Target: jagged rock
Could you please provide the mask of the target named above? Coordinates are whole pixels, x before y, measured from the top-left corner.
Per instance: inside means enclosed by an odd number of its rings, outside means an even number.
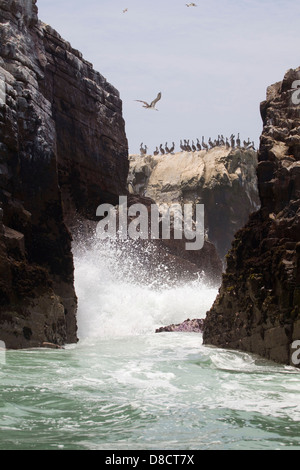
[[[188,319],[181,323],[176,325],[174,324],[164,327],[162,327],[156,330],[156,333],[169,332],[185,332],[192,333],[190,332],[198,333],[202,333],[203,331],[204,320],[202,319],[196,319],[192,320]]]
[[[1,340],[5,341],[7,348],[37,347],[44,342],[60,345],[77,341],[76,309],[77,301],[74,289],[74,269],[71,248],[71,231],[76,224],[76,215],[96,219],[96,208],[103,202],[117,202],[118,194],[125,194],[128,169],[128,154],[121,102],[118,91],[54,30],[38,20],[36,0],[2,0],[0,6],[0,198],[1,207],[0,228],[0,324]]]
[[[203,337],[204,343],[253,352],[272,360],[282,363],[292,365],[293,341],[300,339],[299,323],[300,305],[300,159],[299,129],[300,125],[299,105],[292,104],[292,94],[296,92],[293,83],[300,75],[300,69],[287,71],[283,81],[268,88],[266,101],[261,104],[261,112],[264,125],[258,157],[258,184],[261,203],[261,209],[250,216],[248,223],[237,233],[227,257],[227,269],[217,298],[205,321]]]
[[[209,241],[216,246],[219,255],[223,260],[230,247],[236,231],[244,225],[248,219],[250,213],[257,210],[260,204],[258,195],[256,171],[257,165],[257,154],[254,150],[236,149],[226,149],[226,147],[216,147],[208,151],[184,152],[166,155],[151,156],[131,155],[128,182],[129,190],[133,193],[147,196],[159,204],[171,204],[175,202],[205,204],[205,220]]]
[[[3,226],[4,230],[4,234],[5,244],[7,248],[8,254],[12,254],[16,259],[19,255],[20,258],[25,258],[25,249],[24,234],[18,232],[10,228]]]

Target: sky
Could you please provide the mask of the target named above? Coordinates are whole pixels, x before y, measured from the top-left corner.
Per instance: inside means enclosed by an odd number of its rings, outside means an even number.
[[[170,147],[173,141],[178,152],[181,139],[207,141],[210,136],[213,140],[222,134],[226,137],[240,133],[241,141],[251,139],[258,147],[262,126],[260,103],[265,99],[268,86],[283,79],[285,72],[300,65],[299,48],[300,31],[299,27],[300,9],[300,0],[195,0],[197,7],[187,7],[183,0],[38,0],[39,18],[50,25],[77,50],[119,91],[123,106],[123,114],[130,153],[139,153],[141,142],[148,147],[148,153],[153,153],[156,147],[167,142]],[[137,100],[153,101],[159,91],[163,95],[157,106],[158,111],[144,109]]]

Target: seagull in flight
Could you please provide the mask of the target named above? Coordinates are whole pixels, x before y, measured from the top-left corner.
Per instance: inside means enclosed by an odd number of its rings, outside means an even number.
[[[147,102],[140,100],[135,100],[135,101],[144,103],[144,105],[143,107],[147,109],[154,109],[158,111],[155,107],[156,103],[161,99],[161,92],[159,92],[156,98],[149,104]]]
[[[128,8],[125,8],[123,11],[123,13],[126,13],[128,10]]]
[[[188,7],[192,7],[190,6],[195,7],[198,6],[194,3],[190,3],[185,5]]]

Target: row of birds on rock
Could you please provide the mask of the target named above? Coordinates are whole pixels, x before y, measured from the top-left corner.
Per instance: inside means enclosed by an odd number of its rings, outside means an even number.
[[[248,137],[248,141],[243,140],[243,145],[240,138],[240,134],[238,134],[237,139],[233,134],[228,138],[220,135],[213,142],[210,137],[206,143],[203,136],[201,143],[198,137],[196,142],[184,139],[185,140],[180,140],[180,148],[182,152],[193,152],[205,150],[206,151],[216,147],[225,147],[228,149],[232,148],[233,149],[240,148],[248,150],[252,149],[255,150],[255,145],[253,141],[251,142]],[[162,155],[169,154],[173,154],[175,150],[175,144],[176,143],[172,142],[172,146],[169,147],[167,141],[164,146],[161,143],[152,154],[156,156],[160,154]],[[148,155],[148,147],[141,142],[140,151],[141,156]]]

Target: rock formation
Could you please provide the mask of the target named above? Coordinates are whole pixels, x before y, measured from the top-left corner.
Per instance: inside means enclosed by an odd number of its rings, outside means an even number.
[[[203,332],[204,320],[202,319],[194,319],[192,320],[188,319],[186,320],[180,324],[174,324],[164,327],[162,327],[156,330],[156,333],[171,332],[175,332],[196,333],[201,333]]]
[[[292,360],[293,350],[293,341],[300,341],[300,122],[299,93],[296,89],[300,74],[300,68],[287,72],[282,82],[276,83],[268,88],[266,101],[261,104],[261,113],[264,125],[258,156],[258,167],[257,171],[261,209],[250,216],[248,223],[237,233],[227,258],[227,268],[216,302],[206,317],[203,337],[205,344],[248,351],[281,363],[295,365]]]
[[[77,341],[76,312],[77,299],[74,289],[71,229],[75,226],[76,217],[95,218],[97,206],[104,202],[116,203],[119,194],[125,194],[128,169],[128,150],[122,115],[122,104],[118,92],[75,50],[49,26],[38,21],[36,0],[2,0],[0,6],[0,261],[0,338],[8,348],[34,347],[46,343],[61,345]]]
[[[208,232],[208,239],[216,246],[219,256],[223,259],[228,251],[235,234],[247,221],[250,213],[257,210],[259,206],[256,171],[257,165],[257,153],[253,150],[235,149],[229,149],[224,146],[214,148],[208,151],[184,152],[166,155],[147,156],[131,155],[128,183],[131,192],[149,197],[159,204],[171,204],[175,202],[205,204],[205,225]]]

